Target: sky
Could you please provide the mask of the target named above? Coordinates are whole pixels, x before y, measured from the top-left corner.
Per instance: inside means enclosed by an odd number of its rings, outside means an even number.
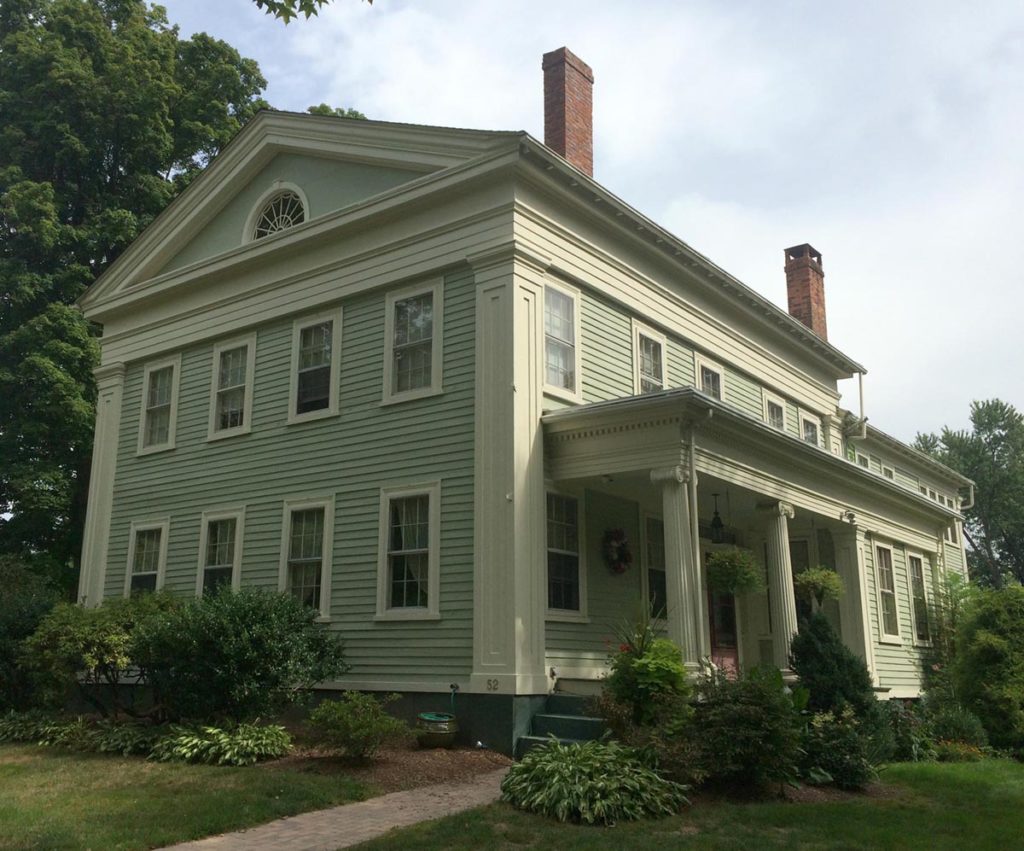
[[[264,97],[278,109],[302,110],[319,103],[356,108],[373,119],[497,130],[524,130],[543,140],[542,53],[565,45],[594,68],[595,179],[773,302],[785,308],[784,248],[809,241],[823,256],[830,342],[865,366],[865,412],[874,425],[909,442],[916,433],[967,427],[971,400],[999,397],[1024,410],[1021,314],[1024,310],[1024,4],[1018,0],[830,3],[550,0],[503,3],[486,0],[333,0],[317,17],[284,25],[245,0],[163,0],[170,20],[186,34],[204,30],[257,60],[269,84]],[[842,382],[843,405],[857,411],[856,383]]]

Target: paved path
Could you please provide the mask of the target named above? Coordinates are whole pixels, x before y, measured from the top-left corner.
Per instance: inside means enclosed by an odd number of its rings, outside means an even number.
[[[352,846],[384,834],[393,828],[404,827],[456,813],[495,801],[500,793],[500,783],[508,769],[502,769],[481,775],[470,783],[437,785],[388,794],[362,802],[354,803],[280,819],[259,827],[172,846],[166,851],[331,851]]]

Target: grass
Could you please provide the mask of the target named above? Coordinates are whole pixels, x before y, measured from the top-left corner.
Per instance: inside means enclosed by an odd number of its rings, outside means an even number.
[[[951,764],[899,764],[884,771],[885,794],[863,795],[816,803],[765,802],[755,803],[700,802],[677,817],[604,828],[565,825],[498,804],[399,831],[360,846],[368,851],[431,849],[501,849],[554,848],[564,851],[579,849],[670,849],[675,848],[730,849],[810,848],[819,849],[998,849],[1019,847],[1024,833],[1024,765],[1004,760],[991,760],[975,763]]]
[[[151,763],[141,759],[69,753],[35,746],[1,745],[0,750],[0,849],[134,849],[151,848],[250,826],[284,816],[364,798],[368,790],[344,776],[319,774],[273,764],[244,768]]]

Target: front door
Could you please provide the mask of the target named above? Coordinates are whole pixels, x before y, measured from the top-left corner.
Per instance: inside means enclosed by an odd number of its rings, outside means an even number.
[[[732,676],[738,675],[738,640],[735,596],[731,593],[708,591],[708,606],[710,626],[710,638],[711,660],[716,666],[724,670]]]

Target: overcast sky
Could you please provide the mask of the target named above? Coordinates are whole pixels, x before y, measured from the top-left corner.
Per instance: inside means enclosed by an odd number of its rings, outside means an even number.
[[[657,2],[408,0],[336,0],[316,18],[284,26],[244,0],[163,0],[170,18],[186,35],[203,29],[257,60],[269,84],[265,97],[277,108],[299,110],[318,103],[355,107],[373,119],[528,132],[543,139],[541,54],[565,44],[595,69],[595,177],[608,188],[779,305],[785,306],[783,248],[808,241],[823,254],[830,341],[867,367],[865,409],[873,424],[908,441],[918,432],[966,425],[970,400],[999,396],[1024,410],[1021,313],[1024,302],[1024,2],[923,2]],[[856,411],[856,392],[851,383],[843,403]]]

